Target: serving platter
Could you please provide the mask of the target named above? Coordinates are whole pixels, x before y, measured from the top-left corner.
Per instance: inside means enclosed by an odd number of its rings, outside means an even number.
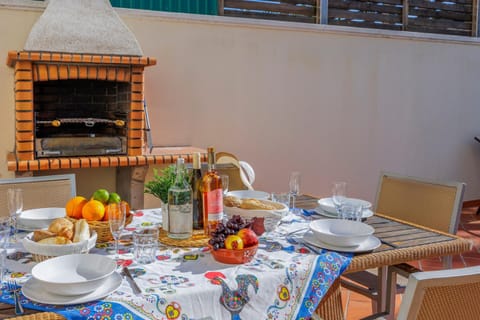
[[[87,294],[72,296],[57,295],[49,292],[44,289],[39,281],[32,277],[22,286],[22,292],[24,296],[33,301],[46,304],[67,305],[78,304],[98,300],[109,295],[118,289],[122,283],[122,277],[118,272],[114,272],[104,283],[104,284],[92,292]]]

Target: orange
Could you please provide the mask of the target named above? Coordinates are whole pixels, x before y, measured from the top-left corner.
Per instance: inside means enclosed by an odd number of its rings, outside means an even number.
[[[122,200],[121,203],[124,203],[126,207],[126,215],[127,217],[130,213],[131,209],[129,203],[126,201]]]
[[[77,219],[81,219],[82,217],[82,212],[83,206],[87,203],[87,199],[81,196],[77,196],[72,198],[67,202],[65,209],[66,209],[66,215],[69,217]]]
[[[91,221],[97,221],[101,220],[104,216],[105,212],[105,208],[102,202],[101,202],[97,200],[89,200],[83,207],[82,211],[82,215],[86,220]]]

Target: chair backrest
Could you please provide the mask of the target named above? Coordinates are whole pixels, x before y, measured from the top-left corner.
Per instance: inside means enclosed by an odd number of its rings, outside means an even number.
[[[457,230],[465,186],[465,183],[455,182],[439,182],[426,180],[412,177],[402,176],[390,173],[382,173],[377,194],[375,211],[380,213],[434,229],[455,234]]]
[[[438,271],[417,272],[410,275],[406,289],[402,299],[397,320],[449,320],[453,319],[472,320],[480,318],[480,303],[477,301],[480,296],[480,266],[466,268],[442,270]]]
[[[229,190],[247,190],[245,189],[254,190],[252,185],[255,179],[255,174],[253,168],[249,164],[244,161],[239,161],[236,156],[230,153],[224,152],[218,152],[216,155],[216,169],[219,174],[225,174],[229,176]]]
[[[33,177],[26,177],[10,179],[0,179],[0,216],[9,216],[7,201],[7,190],[10,188],[19,188],[23,190],[23,210],[44,207],[65,207],[68,200],[76,195],[76,182],[74,174],[65,174],[63,175],[37,176]]]

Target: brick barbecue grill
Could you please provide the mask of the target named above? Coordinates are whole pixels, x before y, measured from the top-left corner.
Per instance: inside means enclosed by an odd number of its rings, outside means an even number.
[[[116,188],[134,208],[143,208],[143,186],[148,165],[173,163],[180,155],[188,161],[192,160],[192,153],[144,154],[145,115],[144,102],[144,68],[156,64],[156,58],[145,57],[133,33],[128,29],[107,0],[50,0],[45,10],[32,28],[23,50],[8,52],[7,65],[14,68],[15,116],[15,150],[7,156],[8,171],[14,171],[17,176],[28,176],[40,171],[46,172],[61,169],[75,169],[107,167],[116,167]]]
[[[15,114],[16,132],[15,153],[16,163],[12,169],[16,171],[51,169],[52,161],[63,163],[60,167],[73,168],[90,167],[91,159],[86,162],[80,158],[87,156],[101,156],[106,159],[111,155],[123,155],[107,159],[109,166],[128,165],[128,156],[141,156],[144,143],[144,109],[143,105],[144,67],[155,64],[155,59],[144,57],[81,54],[75,53],[54,53],[24,51],[9,53],[7,65],[15,68]],[[98,165],[104,166],[105,160]]]

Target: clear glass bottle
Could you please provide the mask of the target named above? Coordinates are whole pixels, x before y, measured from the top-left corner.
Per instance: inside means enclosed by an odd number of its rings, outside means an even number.
[[[201,191],[202,175],[201,168],[200,153],[194,153],[193,156],[192,172],[191,181],[191,185],[193,193],[193,230],[204,230],[203,209],[202,193]]]
[[[210,236],[217,226],[223,220],[223,192],[221,179],[215,168],[215,153],[213,147],[209,147],[207,150],[208,154],[208,170],[202,178],[202,192],[203,208],[204,228],[205,234]]]
[[[192,202],[192,188],[185,178],[185,172],[184,159],[178,157],[176,167],[176,176],[174,184],[169,188],[168,193],[168,237],[176,239],[186,239],[192,236],[193,221]]]

